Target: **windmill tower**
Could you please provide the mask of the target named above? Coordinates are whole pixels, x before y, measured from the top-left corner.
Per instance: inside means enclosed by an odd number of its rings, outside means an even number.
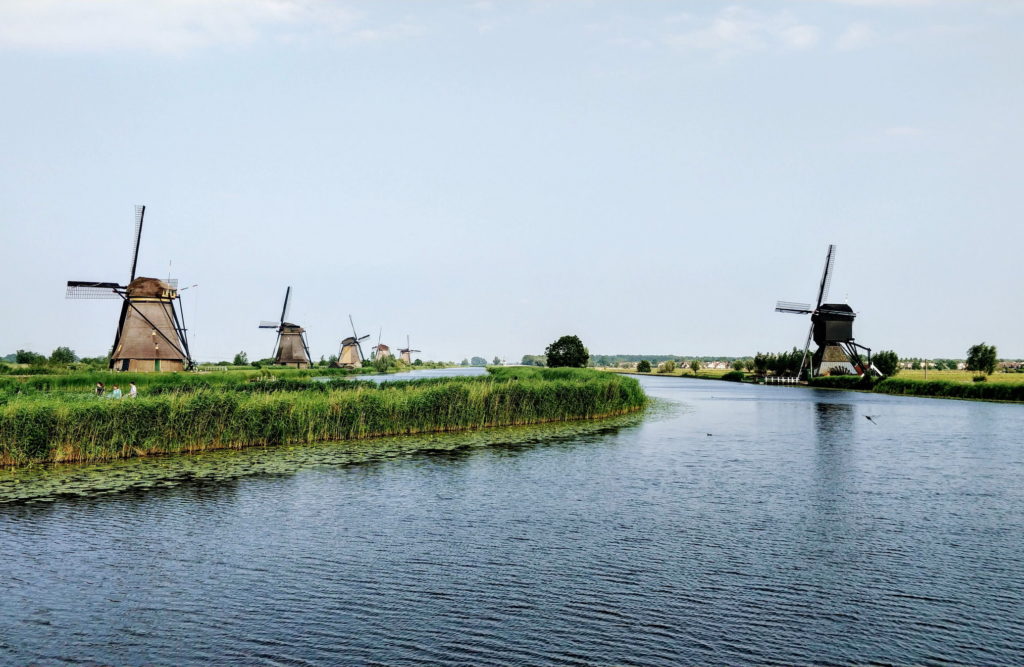
[[[135,209],[135,231],[130,278],[127,285],[111,282],[67,281],[66,297],[72,299],[122,299],[122,305],[110,360],[110,368],[119,371],[147,372],[152,371],[179,371],[192,368],[194,364],[190,356],[177,282],[170,279],[166,282],[155,278],[135,277],[146,206],[138,205]]]
[[[352,327],[353,335],[346,338],[341,341],[341,347],[338,360],[335,365],[342,368],[360,368],[365,358],[361,346],[361,342],[369,337],[369,334],[358,336],[351,314],[349,315],[350,323]]]
[[[407,333],[407,347],[399,350],[401,360],[407,364],[412,364],[411,354],[416,353],[423,352],[420,350],[411,349],[410,340]]]
[[[378,342],[371,350],[371,357],[374,361],[393,356],[388,345],[381,343],[382,331],[382,327],[379,331]]]
[[[868,371],[879,373],[871,364],[870,349],[855,342],[852,327],[856,314],[848,304],[826,303],[835,259],[835,245],[829,245],[824,269],[820,283],[816,304],[813,308],[809,304],[781,301],[777,302],[775,311],[811,316],[811,325],[807,338],[799,375],[807,365],[809,348],[812,338],[818,347],[810,361],[810,377],[825,375],[834,372],[861,375]],[[866,365],[860,356],[858,350],[866,350],[868,358]]]
[[[305,331],[301,326],[286,321],[290,304],[290,296],[291,286],[287,288],[279,322],[263,321],[258,326],[262,329],[276,329],[278,334],[274,354],[275,364],[289,366],[297,368],[309,368],[311,364],[308,346],[305,336]]]

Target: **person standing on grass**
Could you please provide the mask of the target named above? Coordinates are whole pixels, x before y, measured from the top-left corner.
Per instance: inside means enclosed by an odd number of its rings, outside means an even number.
[[[138,393],[136,384],[133,382],[131,382],[128,394],[127,393],[127,398],[136,398]]]
[[[102,397],[104,395],[105,389],[103,382],[96,382],[95,392],[98,397]]]
[[[109,395],[110,398],[115,399],[120,399],[122,396],[122,392],[118,385],[114,385],[112,390]]]

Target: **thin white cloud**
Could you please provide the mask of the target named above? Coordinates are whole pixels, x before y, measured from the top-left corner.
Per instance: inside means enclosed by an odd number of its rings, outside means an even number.
[[[776,48],[801,50],[814,47],[820,40],[820,29],[816,26],[801,22],[788,13],[774,14],[769,15],[739,6],[731,6],[722,10],[705,25],[674,33],[665,38],[667,43],[678,48],[711,50],[723,55],[730,55]]]
[[[836,48],[843,51],[849,51],[861,49],[871,45],[876,39],[876,33],[868,24],[861,22],[857,22],[848,26],[846,30],[839,36],[836,42]]]
[[[292,40],[314,33],[353,33],[359,17],[355,12],[337,3],[318,0],[3,0],[0,4],[0,48],[6,49],[93,52],[119,50],[179,53],[212,46],[237,46],[264,40]]]

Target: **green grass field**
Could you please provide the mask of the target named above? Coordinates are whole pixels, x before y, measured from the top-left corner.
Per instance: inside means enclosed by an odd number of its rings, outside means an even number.
[[[925,370],[916,370],[902,369],[895,377],[899,379],[957,382],[964,382],[971,383],[976,373],[971,371],[962,370],[927,370],[927,377]],[[987,382],[993,382],[1017,384],[1024,384],[1024,373],[1001,373],[997,372],[987,376]]]

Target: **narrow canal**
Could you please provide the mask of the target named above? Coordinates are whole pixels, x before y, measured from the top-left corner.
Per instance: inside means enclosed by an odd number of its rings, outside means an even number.
[[[1024,409],[1016,405],[906,398],[652,377],[640,380],[657,402],[646,415],[597,424],[578,424],[366,443],[207,453],[188,460],[165,458],[0,473],[0,664],[436,665],[897,664],[1024,665]]]

